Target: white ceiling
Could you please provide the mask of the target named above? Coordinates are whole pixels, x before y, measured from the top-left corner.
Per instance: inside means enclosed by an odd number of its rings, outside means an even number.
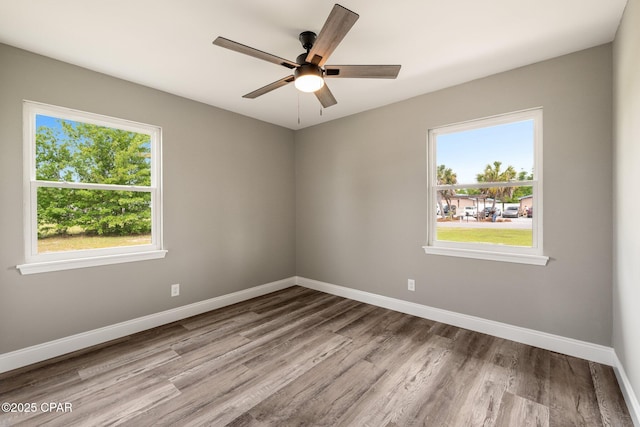
[[[0,42],[289,128],[298,129],[349,115],[492,74],[605,43],[613,40],[627,0],[404,0],[400,1],[340,0],[341,5],[359,14],[360,18],[326,64],[402,64],[397,80],[349,79],[330,79],[327,83],[339,103],[320,112],[320,105],[313,94],[298,93],[291,84],[255,99],[242,99],[243,95],[292,73],[288,69],[212,45],[212,41],[219,35],[293,61],[303,51],[297,36],[303,30],[319,31],[335,2],[328,1],[286,0],[0,0]]]

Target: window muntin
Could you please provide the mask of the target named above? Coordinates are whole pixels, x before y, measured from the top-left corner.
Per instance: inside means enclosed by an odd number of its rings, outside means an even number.
[[[54,106],[24,101],[25,141],[25,199],[28,203],[25,215],[25,258],[27,263],[51,262],[162,251],[161,156],[160,145],[161,131],[158,127]]]
[[[431,129],[428,143],[429,197],[428,241],[425,252],[473,257],[475,252],[532,255],[542,256],[542,207],[541,191],[542,109],[536,109]],[[511,208],[506,216],[501,215],[508,207],[517,208],[518,216],[514,217]]]

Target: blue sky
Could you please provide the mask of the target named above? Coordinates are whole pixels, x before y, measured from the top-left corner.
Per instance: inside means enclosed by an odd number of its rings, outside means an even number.
[[[518,122],[447,134],[437,135],[437,165],[445,165],[456,173],[458,183],[476,183],[476,175],[484,170],[487,164],[491,164],[495,161],[502,161],[502,171],[511,164],[517,172],[524,170],[528,173],[532,172],[534,155],[533,144],[533,134],[534,124],[533,120]]]
[[[82,122],[67,119],[63,119],[44,115],[36,114],[36,130],[42,126],[44,126],[54,130],[55,131],[62,131],[62,126],[61,121],[68,123],[75,127],[77,125]],[[64,138],[64,134],[59,134],[59,138]],[[116,127],[109,127],[115,129],[119,129]]]
[[[41,126],[45,126],[54,129],[61,129],[61,126],[57,118],[37,114],[36,117],[36,129]],[[70,122],[72,121],[66,120]]]

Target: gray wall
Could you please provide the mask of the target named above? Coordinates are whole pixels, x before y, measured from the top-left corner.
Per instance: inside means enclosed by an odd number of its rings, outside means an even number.
[[[289,277],[295,275],[294,204],[294,140],[292,131],[9,47],[0,44],[0,353],[6,352]],[[164,239],[168,253],[165,259],[26,276],[21,276],[14,266],[24,262],[22,188],[22,99],[28,99],[158,125],[163,128],[164,192]],[[169,298],[171,283],[181,283],[181,296]]]
[[[609,44],[472,82],[296,132],[268,124],[12,48],[0,44],[0,237],[0,353],[6,352],[296,275],[604,345],[611,345],[612,315],[612,225],[607,209],[612,203],[612,50]],[[169,252],[166,259],[21,277],[14,267],[23,261],[22,222],[22,143],[21,102],[24,98],[163,126],[164,135],[165,243]],[[426,240],[426,133],[430,127],[539,106],[544,106],[544,154],[545,252],[552,260],[544,267],[425,255],[421,247]],[[182,296],[169,298],[169,284],[182,283]],[[406,291],[406,278],[416,279],[416,292]],[[584,210],[584,206],[603,206],[595,214]]]
[[[421,96],[399,103],[296,132],[296,271],[300,276],[590,342],[611,346],[612,302],[612,47],[605,45]],[[431,127],[540,106],[544,107],[544,251],[552,260],[544,267],[428,255],[420,247],[426,243],[426,131]],[[407,292],[407,278],[416,279],[416,292]]]
[[[623,366],[636,395],[640,397],[640,233],[637,221],[640,204],[637,194],[637,186],[640,167],[640,0],[629,0],[614,45],[614,126],[615,148],[614,152],[615,178],[615,201],[616,207],[614,243],[614,281],[613,304],[614,309],[613,336],[614,348]]]

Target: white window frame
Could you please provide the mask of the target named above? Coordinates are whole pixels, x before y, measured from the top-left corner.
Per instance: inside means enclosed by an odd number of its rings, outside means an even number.
[[[161,143],[162,131],[160,127],[82,111],[30,101],[23,101],[23,136],[24,140],[23,163],[23,183],[24,205],[23,211],[25,262],[17,267],[21,274],[30,274],[162,258],[167,254],[163,247],[162,226],[162,176]],[[74,121],[109,127],[149,135],[151,152],[151,186],[121,185],[42,181],[36,179],[36,115],[44,115]],[[151,233],[152,239],[151,244],[47,253],[38,253],[37,198],[37,191],[39,187],[74,188],[101,190],[141,191],[151,193]]]
[[[543,248],[543,234],[542,159],[543,115],[542,108],[532,109],[437,127],[428,131],[427,153],[428,183],[428,214],[427,243],[423,248],[426,254],[440,255],[487,260],[538,265],[546,265],[550,257],[544,256]],[[443,189],[483,188],[487,187],[487,183],[472,184],[468,183],[441,186],[437,186],[437,171],[436,142],[439,135],[454,133],[521,121],[534,120],[534,173],[532,181],[521,181],[505,183],[493,183],[490,187],[522,185],[531,186],[533,190],[533,211],[532,224],[533,242],[531,247],[521,247],[495,244],[454,242],[437,240],[437,191]]]

